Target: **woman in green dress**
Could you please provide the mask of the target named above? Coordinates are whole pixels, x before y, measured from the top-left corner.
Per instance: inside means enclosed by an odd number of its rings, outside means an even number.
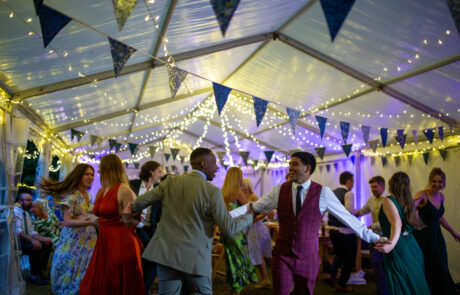
[[[41,235],[50,238],[52,242],[53,249],[56,249],[57,244],[59,240],[60,230],[59,225],[59,221],[58,219],[52,210],[46,210],[42,202],[37,200],[35,200],[30,211],[32,213],[31,220],[35,230]]]
[[[449,270],[448,263],[446,245],[441,229],[441,225],[450,233],[457,242],[460,241],[460,236],[447,221],[444,216],[444,205],[445,197],[440,191],[445,188],[446,182],[446,174],[439,168],[433,168],[429,176],[429,183],[427,188],[417,193],[414,198],[420,218],[426,226],[424,229],[414,231],[414,235],[424,255],[426,278],[432,294],[441,294],[450,295],[457,294],[456,287]]]
[[[222,236],[222,242],[224,246],[226,266],[226,272],[227,282],[231,287],[231,295],[237,295],[250,283],[257,283],[258,281],[255,269],[250,259],[247,240],[242,232],[241,232],[231,236]],[[243,184],[243,175],[241,169],[237,167],[231,167],[228,171],[222,189],[223,197],[229,211],[237,208],[242,205],[248,203],[248,201],[241,189]]]
[[[412,234],[413,227],[421,227],[421,222],[417,220],[414,205],[410,188],[410,180],[407,174],[403,172],[398,172],[393,175],[389,181],[389,190],[391,195],[383,200],[379,214],[379,220],[383,235],[389,239],[384,244],[379,244],[374,248],[383,253],[384,270],[386,278],[388,293],[396,295],[404,294],[405,295],[429,295],[430,293],[425,277],[424,264],[423,255],[417,242]]]

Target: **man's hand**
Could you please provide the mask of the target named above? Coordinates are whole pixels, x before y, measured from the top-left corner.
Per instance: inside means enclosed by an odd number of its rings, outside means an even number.
[[[40,251],[42,248],[41,242],[40,241],[33,238],[32,237],[32,241],[31,242],[33,246],[34,250]]]
[[[124,209],[122,213],[122,217],[125,224],[128,226],[136,227],[139,224],[139,220],[135,219],[140,215],[132,212],[132,202],[129,202]]]

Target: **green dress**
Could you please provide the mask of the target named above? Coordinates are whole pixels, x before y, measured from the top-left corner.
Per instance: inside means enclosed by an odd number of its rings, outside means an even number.
[[[240,292],[250,283],[257,283],[258,281],[255,269],[250,259],[247,240],[242,232],[240,232],[231,236],[222,236],[222,242],[225,250],[226,272],[226,278],[227,282],[231,287],[234,292]],[[230,208],[233,210],[240,206],[236,203],[230,203]]]
[[[60,231],[59,224],[59,220],[51,209],[47,211],[48,217],[46,220],[40,217],[37,217],[33,215],[31,217],[31,221],[33,225],[36,232],[41,235],[50,238],[52,242],[53,249],[55,249],[59,240]]]
[[[412,234],[413,227],[408,224],[401,205],[393,196],[389,196],[395,205],[399,213],[402,224],[401,234],[397,243],[393,250],[389,253],[383,255],[384,269],[387,284],[388,294],[401,295],[431,295],[425,277],[424,264],[423,255],[417,242]],[[390,238],[391,232],[391,225],[386,216],[382,207],[378,216],[383,236]]]

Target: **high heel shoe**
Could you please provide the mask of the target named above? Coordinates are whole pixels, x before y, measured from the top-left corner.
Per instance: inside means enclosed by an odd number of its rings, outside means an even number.
[[[254,287],[258,289],[264,288],[268,288],[271,284],[270,280],[268,279],[267,279],[263,281],[258,284],[257,283]]]

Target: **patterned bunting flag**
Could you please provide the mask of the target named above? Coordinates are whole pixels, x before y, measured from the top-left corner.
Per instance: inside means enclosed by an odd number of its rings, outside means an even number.
[[[444,162],[446,160],[447,156],[447,150],[445,149],[439,149],[439,152]]]
[[[428,163],[430,153],[429,152],[425,152],[424,154],[423,152],[423,156],[425,164],[427,165]]]
[[[216,17],[223,36],[225,36],[226,31],[229,25],[234,13],[236,10],[240,1],[241,0],[211,0],[211,4],[213,8]]]
[[[240,157],[241,155],[243,161],[246,166],[249,164],[247,164],[248,158],[248,157],[250,153],[249,151],[241,151],[240,153],[239,151]]]
[[[155,152],[155,148],[154,146],[150,146],[148,150],[149,152],[150,157],[152,160],[154,156],[156,151]]]
[[[385,157],[381,157],[382,162],[382,166],[385,167],[387,163],[387,158]]]
[[[347,157],[348,157],[352,147],[352,144],[345,144],[343,145],[342,146],[343,150]]]
[[[184,165],[183,167],[185,174],[188,170],[189,166],[188,165]]]
[[[396,139],[397,141],[400,145],[403,150],[404,148],[407,135],[405,134],[404,133],[404,129],[399,129],[398,128],[397,133]]]
[[[398,167],[400,164],[400,156],[395,156],[397,157],[394,157],[395,162],[395,166]]]
[[[121,32],[127,20],[132,12],[138,1],[139,0],[112,0],[114,11],[118,26],[118,30]]]
[[[363,139],[366,145],[368,145],[370,131],[370,127],[368,126],[362,125],[362,129]]]
[[[355,156],[356,155],[352,155],[350,158],[350,159],[352,162],[354,166],[356,158]]]
[[[330,171],[330,164],[326,164],[327,173],[328,172]]]
[[[274,151],[264,151],[264,153],[268,162],[269,163],[270,163],[274,153]]]
[[[213,86],[214,94],[219,115],[220,116],[222,110],[225,105],[228,98],[229,94],[232,90],[232,89],[223,85],[213,82]]]
[[[415,145],[419,144],[418,143],[418,139],[417,136],[418,130],[414,130],[416,129],[412,130],[413,138],[414,136]]]
[[[217,151],[218,158],[221,165],[225,164],[224,163],[223,159],[226,152],[224,151]]]
[[[295,135],[297,120],[300,114],[300,111],[286,107],[286,109],[289,119],[291,127],[292,130]]]
[[[115,149],[116,153],[118,153],[120,149],[120,148],[122,145],[122,143],[116,142],[115,143]]]
[[[320,0],[321,6],[327,22],[332,42],[333,42],[340,29],[351,9],[355,1],[356,0],[339,0],[341,1],[333,0]]]
[[[174,148],[169,149],[171,150],[172,158],[173,160],[177,160],[177,156],[180,151],[180,149]]]
[[[410,166],[412,163],[413,159],[413,155],[412,154],[408,154],[407,156],[409,164]]]
[[[350,123],[348,122],[346,122],[340,121],[341,133],[343,139],[344,145],[345,143],[346,145],[349,132]]]
[[[386,146],[388,134],[388,129],[386,128],[380,128],[381,137],[383,148],[387,147]]]
[[[444,138],[444,127],[442,126],[440,127],[438,127],[438,133],[441,140],[442,142]]]
[[[45,49],[49,44],[60,31],[62,29],[69,23],[72,19],[55,10],[51,8],[46,5],[42,5],[42,1],[36,4],[36,9],[38,9],[38,14],[40,22],[42,33],[42,38]]]
[[[170,89],[172,97],[173,98],[175,97],[182,83],[185,79],[188,73],[180,68],[174,67],[168,64],[167,67],[169,82]]]
[[[317,120],[320,131],[320,136],[322,140],[323,138],[324,133],[325,129],[327,120],[327,118],[320,116],[315,116],[316,120]]]
[[[138,144],[134,143],[128,143],[128,146],[132,157],[135,153],[136,153],[136,151]]]
[[[375,154],[375,152],[376,152],[379,141],[380,140],[373,140],[368,142],[369,144],[369,145]]]
[[[138,162],[134,162],[134,168],[137,169],[138,169],[140,164]]]
[[[256,119],[256,124],[258,128],[264,116],[268,105],[268,101],[265,100],[257,97],[253,96],[254,108]]]
[[[108,38],[112,57],[115,76],[115,78],[118,77],[124,66],[131,56],[136,50],[136,49],[129,46],[123,43],[109,37]]]
[[[432,128],[424,130],[424,133],[428,140],[429,140],[430,144],[434,143],[433,142],[434,134],[434,130]]]
[[[84,134],[84,132],[81,132],[75,129],[71,128],[71,141],[73,141],[76,136],[78,142],[80,141]]]
[[[115,146],[116,142],[117,144],[116,140],[110,139],[108,140],[110,149],[112,151]]]
[[[447,2],[449,9],[454,21],[456,27],[459,35],[460,35],[460,2],[457,0],[447,0]]]
[[[323,160],[326,148],[327,147],[317,147],[319,148],[315,148],[315,150],[320,159]]]
[[[183,166],[185,160],[185,156],[180,156],[180,161]]]
[[[168,161],[169,160],[171,155],[167,153],[164,153],[165,159],[167,163]]]

